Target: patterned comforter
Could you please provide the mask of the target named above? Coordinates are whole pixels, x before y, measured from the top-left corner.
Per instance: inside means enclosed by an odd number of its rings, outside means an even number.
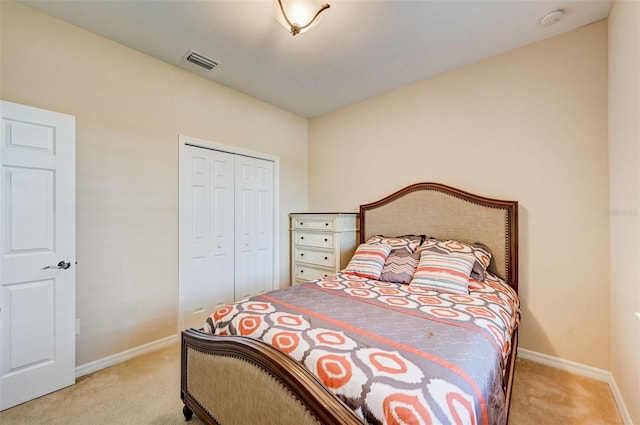
[[[511,335],[519,320],[519,301],[514,291],[498,278],[489,275],[484,283],[472,281],[469,296],[430,291],[420,287],[370,280],[347,274],[335,274],[323,279],[267,293],[217,310],[207,320],[205,331],[219,335],[242,335],[262,339],[302,363],[370,424],[471,424],[500,425],[505,424],[503,382],[503,365],[511,349]]]

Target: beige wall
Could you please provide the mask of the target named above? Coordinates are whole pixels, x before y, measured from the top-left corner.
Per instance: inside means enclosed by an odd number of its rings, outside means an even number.
[[[307,210],[307,156],[310,209],[356,211],[357,207],[416,181],[438,181],[488,196],[520,200],[520,280],[523,308],[522,347],[609,370],[609,337],[611,341],[611,368],[636,422],[640,422],[639,389],[638,376],[638,322],[629,321],[627,312],[640,309],[637,259],[640,249],[637,218],[607,213],[607,195],[611,189],[611,211],[638,209],[638,127],[638,78],[638,5],[615,3],[610,22],[610,176],[607,165],[607,25],[601,22],[383,95],[315,119],[310,122],[13,2],[1,1],[0,98],[68,113],[77,116],[78,314],[83,327],[78,339],[78,365],[175,333],[177,320],[178,179],[178,133],[279,156],[281,161],[280,284],[288,282],[288,212]],[[611,336],[609,332],[608,283],[608,226],[610,221],[612,245],[622,242],[620,254],[611,246]]]
[[[607,24],[600,22],[391,92],[311,120],[309,132],[309,204],[312,211],[356,211],[359,204],[372,201],[414,182],[435,181],[491,197],[519,200],[520,204],[520,291],[523,308],[520,347],[605,369],[609,367],[607,109]]]
[[[82,364],[176,333],[178,305],[178,134],[182,134],[278,156],[280,160],[280,284],[289,282],[288,212],[307,208],[307,120],[201,78],[19,4],[2,0],[1,5],[1,99],[76,115],[77,129],[77,314],[81,321],[81,332],[77,340],[77,363]]]
[[[632,314],[640,308],[640,114],[640,1],[615,1],[609,19],[609,150],[610,208],[611,328],[611,371],[624,399],[633,423],[640,424],[640,322]]]

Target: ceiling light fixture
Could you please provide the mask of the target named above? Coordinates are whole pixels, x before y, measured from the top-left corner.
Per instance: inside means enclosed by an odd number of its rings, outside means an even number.
[[[286,1],[287,5],[283,5],[283,0],[274,0],[274,13],[277,20],[294,36],[298,34],[303,33],[316,26],[319,21],[319,16],[322,12],[331,6],[326,3],[322,5],[316,0],[290,0]]]

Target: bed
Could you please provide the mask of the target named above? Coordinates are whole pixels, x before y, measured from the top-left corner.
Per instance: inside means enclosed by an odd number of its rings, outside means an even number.
[[[453,241],[471,245],[479,241],[493,253],[486,265],[486,278],[470,279],[468,294],[434,291],[425,286],[390,283],[350,273],[342,273],[263,294],[214,311],[202,330],[190,329],[182,332],[181,393],[186,421],[195,413],[206,424],[281,424],[472,423],[496,425],[507,424],[517,347],[519,316],[518,289],[518,202],[491,199],[437,183],[418,183],[400,190],[380,200],[360,206],[360,242],[370,248],[374,236],[424,235],[437,241]],[[432,253],[422,258],[443,259],[443,255]],[[455,261],[468,266],[458,254]]]

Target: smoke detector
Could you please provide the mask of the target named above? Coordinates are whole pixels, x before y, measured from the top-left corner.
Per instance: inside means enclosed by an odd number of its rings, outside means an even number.
[[[565,9],[560,9],[548,13],[541,18],[539,24],[540,22],[540,26],[550,26],[556,23],[561,20],[565,13]]]
[[[190,49],[182,58],[186,60],[207,70],[211,70],[220,64],[219,63],[196,52]]]

